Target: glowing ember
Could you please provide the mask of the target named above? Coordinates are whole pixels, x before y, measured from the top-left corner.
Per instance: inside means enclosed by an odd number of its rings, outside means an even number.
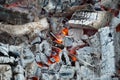
[[[48,64],[51,64],[56,63],[60,61],[60,59],[59,55],[62,50],[56,47],[53,47],[52,49],[53,55],[52,53],[48,60]],[[54,61],[53,63],[51,60],[52,58]]]
[[[56,43],[61,44],[63,43],[63,40],[62,39],[66,36],[68,35],[68,28],[63,28],[65,29],[61,29],[63,30],[59,33],[55,35],[52,33],[51,33],[53,37],[54,35],[55,41]]]
[[[17,3],[8,4],[10,5],[5,5],[6,8],[10,8],[17,7],[21,5],[19,2],[15,2]]]
[[[40,67],[45,67],[43,66],[48,67],[48,65],[41,62],[37,62],[39,68]]]
[[[118,24],[116,28],[116,32],[120,32],[120,24]]]
[[[61,44],[63,42],[62,39],[59,39],[55,40],[55,42]]]
[[[37,62],[37,63],[39,67],[43,67],[43,64],[41,62]]]
[[[68,34],[68,28],[64,28],[62,31],[62,35],[63,33],[66,37]]]
[[[51,64],[56,63],[60,61],[60,59],[59,55],[55,55],[57,56],[51,56],[48,61],[48,64]],[[51,61],[51,59],[54,59],[54,62]]]
[[[34,80],[39,80],[38,77],[32,77],[29,79]]]
[[[59,44],[63,43],[62,42],[62,36],[58,34],[55,35],[54,33],[50,32],[51,36],[53,37],[55,42]]]
[[[69,57],[73,60],[71,61],[75,61],[73,62],[77,61],[77,59],[75,55],[69,54]]]
[[[55,41],[59,44],[61,44],[63,42],[62,37],[62,36],[58,34],[58,35],[55,36],[57,37]]]

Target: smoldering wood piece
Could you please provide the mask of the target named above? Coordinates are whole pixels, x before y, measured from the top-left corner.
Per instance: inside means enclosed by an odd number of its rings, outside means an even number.
[[[72,14],[78,10],[86,9],[89,10],[91,6],[91,5],[88,4],[86,5],[74,6],[69,8],[65,11],[61,13],[62,12],[58,12],[54,14],[53,15],[53,16],[58,17],[64,17],[71,18]],[[92,7],[91,10],[93,10]]]
[[[0,23],[0,33],[5,32],[6,32],[12,35],[17,36],[22,36],[23,35],[32,33],[33,35],[39,31],[41,31],[49,28],[49,25],[46,18],[42,18],[42,19],[36,22],[27,23],[23,25],[16,25],[4,24]]]
[[[88,29],[86,28],[91,29],[98,29],[107,25],[109,25],[109,23],[110,23],[112,18],[112,14],[110,12],[104,11],[94,11],[82,10],[78,10],[80,11],[76,11],[72,16],[70,21],[69,19],[69,22],[68,22],[71,27],[79,28],[83,28]]]
[[[20,45],[21,43],[24,43],[25,41],[28,41],[29,42],[29,41],[32,41],[36,36],[30,36],[30,35],[15,36],[10,34],[6,32],[2,32],[2,33],[0,33],[0,42],[4,44],[9,44],[9,45]],[[30,40],[28,41],[28,40]]]

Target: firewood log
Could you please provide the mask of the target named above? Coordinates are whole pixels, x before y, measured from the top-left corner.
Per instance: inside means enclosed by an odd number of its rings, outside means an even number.
[[[84,5],[76,6],[68,8],[67,10],[61,13],[62,12],[58,12],[53,15],[53,16],[58,17],[71,17],[73,13],[77,11],[78,10],[86,9],[90,9],[90,7],[92,11],[93,10],[91,5],[90,4],[86,4]]]
[[[34,21],[33,20],[32,16],[30,15],[29,11],[21,9],[23,10],[20,11],[24,11],[23,12],[11,10],[12,9],[3,8],[5,7],[0,6],[0,21],[2,21],[6,23],[15,24],[24,24],[30,22]],[[18,9],[20,9],[19,7]],[[31,16],[31,17],[30,18],[30,16]]]
[[[32,33],[33,34],[34,34],[38,31],[41,31],[46,29],[49,28],[49,25],[46,18],[44,18],[42,19],[37,22],[32,22],[21,25],[16,25],[6,24],[2,24],[1,22],[0,27],[0,32],[2,33],[3,32],[7,32],[7,33],[12,35],[19,36]]]

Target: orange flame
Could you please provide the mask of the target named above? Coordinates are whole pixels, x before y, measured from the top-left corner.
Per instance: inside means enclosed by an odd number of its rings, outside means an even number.
[[[57,43],[62,44],[63,40],[62,42],[62,39],[58,39],[54,41]]]
[[[59,55],[54,56],[53,57],[57,63],[58,61],[59,63],[60,59]]]
[[[62,41],[62,36],[58,34],[56,34],[56,35],[55,39],[56,37],[55,42],[61,44],[62,44],[63,40]]]
[[[55,42],[59,43],[57,44],[62,44],[63,42],[62,37],[63,39],[63,37],[68,35],[68,28],[64,28],[61,32],[60,34],[56,34],[56,38]],[[61,36],[61,34],[62,34],[62,35]]]
[[[51,64],[59,62],[60,60],[59,54],[54,56],[53,56],[48,59],[48,64]],[[54,58],[55,62],[53,62],[49,59]]]
[[[68,28],[64,28],[62,31],[62,35],[63,33],[66,37],[68,34]]]
[[[75,55],[69,54],[69,55],[73,62],[74,60],[74,62],[77,61],[77,57]]]
[[[52,54],[51,56],[48,60],[48,64],[52,64],[60,61],[60,59],[59,55],[62,50],[56,47],[54,47],[51,49],[57,53],[58,54],[54,55]],[[56,61],[54,62],[53,62],[50,60],[52,58]]]

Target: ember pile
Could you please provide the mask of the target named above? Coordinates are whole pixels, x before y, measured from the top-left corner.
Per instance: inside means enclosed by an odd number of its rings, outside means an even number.
[[[118,80],[120,77],[120,49],[119,51],[120,43],[120,16],[119,12],[120,8],[120,0],[0,0],[0,80],[114,80]]]

